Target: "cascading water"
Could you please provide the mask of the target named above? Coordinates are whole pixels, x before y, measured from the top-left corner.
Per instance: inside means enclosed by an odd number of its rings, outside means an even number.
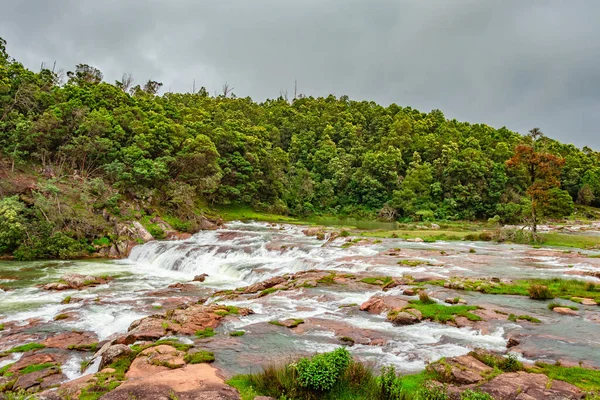
[[[446,278],[453,276],[494,276],[499,278],[566,277],[598,270],[599,260],[580,258],[575,261],[555,255],[531,255],[531,247],[477,242],[410,243],[395,238],[349,246],[342,246],[349,238],[318,240],[303,234],[303,227],[260,223],[230,223],[225,229],[201,232],[184,241],[156,241],[135,247],[127,260],[19,263],[0,263],[0,278],[8,290],[0,293],[0,323],[35,324],[27,331],[32,334],[76,330],[93,332],[100,341],[126,331],[131,322],[141,317],[160,311],[163,305],[180,300],[187,302],[210,296],[214,291],[250,285],[277,276],[315,269],[333,271],[339,274],[366,274],[376,276]],[[378,365],[393,364],[403,371],[417,371],[427,362],[441,357],[464,354],[474,347],[504,350],[508,336],[515,334],[538,339],[523,339],[530,354],[551,358],[570,356],[600,364],[600,342],[595,339],[598,324],[586,318],[575,318],[556,315],[547,309],[546,304],[515,296],[493,296],[470,292],[441,291],[437,296],[462,296],[475,305],[483,303],[508,308],[519,314],[532,314],[545,322],[536,326],[512,322],[490,323],[485,331],[426,322],[406,327],[395,326],[385,321],[385,315],[373,315],[346,304],[361,304],[373,296],[398,296],[401,292],[399,288],[384,292],[377,286],[360,289],[336,285],[277,292],[260,298],[247,298],[223,303],[251,308],[255,314],[226,322],[219,330],[228,339],[227,331],[244,330],[247,334],[234,340],[215,339],[205,345],[218,350],[216,364],[229,374],[252,371],[265,362],[318,351],[329,351],[340,345],[339,337],[349,332],[365,338],[350,348],[354,355]],[[53,292],[40,290],[36,285],[52,282],[69,272],[113,276],[114,280],[107,284],[79,291]],[[398,264],[397,259],[383,254],[389,249],[399,248],[409,258],[422,261],[417,267]],[[302,318],[308,322],[294,330],[270,325],[268,321]],[[70,358],[65,368],[70,379],[79,376],[76,367],[80,358]],[[174,283],[188,283],[193,291],[180,292],[167,288]],[[53,318],[62,313],[74,314],[74,318],[57,321]],[[190,282],[199,274],[209,274],[204,282]],[[63,304],[62,299],[68,295],[75,299],[69,304]]]

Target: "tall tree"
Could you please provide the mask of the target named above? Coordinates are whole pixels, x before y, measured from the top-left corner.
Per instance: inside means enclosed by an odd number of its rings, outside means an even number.
[[[564,159],[552,154],[538,150],[540,139],[543,139],[543,134],[539,128],[533,128],[528,135],[532,141],[532,145],[520,145],[516,147],[513,157],[507,161],[507,167],[515,169],[519,169],[525,173],[528,179],[528,186],[526,192],[531,202],[531,214],[529,223],[535,239],[537,236],[537,226],[542,208],[549,203],[552,193],[552,189],[560,188],[560,177],[561,169],[565,162]]]

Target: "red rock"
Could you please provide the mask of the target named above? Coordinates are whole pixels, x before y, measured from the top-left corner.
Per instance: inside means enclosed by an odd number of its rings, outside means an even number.
[[[390,311],[394,309],[401,309],[405,307],[409,304],[406,300],[399,298],[395,296],[373,296],[359,307],[361,311],[367,311],[373,314],[380,314],[384,312]]]
[[[552,309],[555,312],[564,315],[577,316],[580,314],[575,310],[573,310],[569,308],[563,307],[556,307]]]
[[[94,333],[90,332],[67,332],[47,339],[41,343],[50,348],[55,348],[68,349],[74,347],[76,348],[82,346],[90,345],[98,342],[98,338]]]
[[[483,391],[490,394],[494,399],[503,400],[514,399],[517,395],[524,394],[538,400],[549,399],[579,399],[583,398],[584,394],[580,389],[570,384],[555,380],[550,383],[548,377],[542,374],[534,374],[521,371],[521,372],[502,374],[483,384],[480,388]]]

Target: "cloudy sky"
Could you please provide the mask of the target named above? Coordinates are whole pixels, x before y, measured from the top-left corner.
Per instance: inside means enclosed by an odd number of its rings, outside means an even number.
[[[277,97],[282,89],[292,93],[295,78],[300,92],[309,95],[345,94],[356,100],[374,100],[383,104],[395,103],[428,111],[438,108],[449,118],[502,126],[522,132],[538,125],[548,136],[580,146],[588,145],[600,151],[600,23],[600,0],[163,0],[56,0],[0,0],[0,36],[7,40],[9,53],[30,68],[38,69],[41,62],[69,71],[78,63],[88,63],[101,69],[109,82],[119,79],[124,72],[132,73],[138,84],[150,78],[163,82],[165,91],[190,91],[195,78],[197,87],[204,86],[212,93],[228,81],[238,96],[250,96],[257,100]]]

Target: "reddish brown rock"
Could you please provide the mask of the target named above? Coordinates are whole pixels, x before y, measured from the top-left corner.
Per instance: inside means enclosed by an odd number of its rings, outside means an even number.
[[[366,311],[373,314],[379,314],[390,311],[394,309],[401,309],[407,306],[408,302],[405,300],[395,296],[373,296],[359,307],[361,311]]]
[[[555,312],[564,315],[577,316],[580,314],[575,310],[573,310],[569,308],[563,307],[556,307],[552,309]]]
[[[91,286],[96,286],[102,284],[108,283],[111,279],[110,277],[97,277],[89,275],[71,274],[66,274],[61,277],[61,282],[56,282],[47,284],[41,287],[46,290],[55,290],[78,289]]]
[[[526,395],[530,398],[541,400],[550,399],[580,399],[584,397],[584,393],[576,387],[565,382],[554,380],[550,382],[547,375],[522,372],[506,373],[498,376],[487,382],[480,387],[481,390],[491,395],[494,399],[501,400],[515,399],[520,394]]]
[[[430,364],[427,369],[436,373],[443,382],[461,385],[467,385],[477,383],[483,381],[486,374],[492,371],[492,368],[484,364],[471,355],[466,355],[464,356],[449,358],[444,361],[440,361]]]
[[[45,346],[50,348],[73,349],[82,349],[86,347],[94,344],[98,342],[97,336],[92,332],[78,332],[74,331],[60,334],[56,336],[49,338],[42,342]]]

